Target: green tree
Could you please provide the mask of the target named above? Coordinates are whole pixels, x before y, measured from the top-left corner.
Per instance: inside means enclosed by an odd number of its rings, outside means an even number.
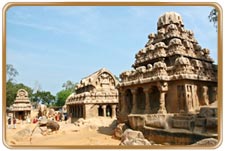
[[[67,98],[70,94],[75,93],[75,86],[78,84],[76,83],[71,82],[73,81],[67,80],[62,86],[64,89],[60,91],[56,94],[56,100],[55,105],[58,106],[62,106],[64,105]]]
[[[72,92],[69,90],[63,90],[59,91],[56,95],[56,101],[55,105],[58,106],[63,106],[64,105],[67,98]]]
[[[14,83],[10,80],[8,82],[7,80],[6,87],[6,104],[8,107],[13,104],[17,94],[17,91],[20,89],[25,89],[27,91],[30,98],[32,97],[32,89],[29,87],[21,83],[18,84]]]
[[[213,22],[214,25],[217,29],[218,21],[218,12],[215,8],[213,9],[212,9],[208,17],[210,22]]]
[[[51,103],[54,102],[55,98],[56,97],[52,95],[51,92],[47,91],[37,91],[37,92],[33,94],[32,100],[36,102],[41,102],[47,105],[48,106],[50,106]]]
[[[72,92],[73,92],[77,83],[73,83],[72,81],[68,80],[64,83],[63,83],[62,87],[66,89],[64,90],[68,90]]]
[[[7,74],[7,78],[8,80],[6,81],[11,81],[16,80],[14,78],[19,74],[17,70],[12,66],[14,65],[8,64],[6,66]]]

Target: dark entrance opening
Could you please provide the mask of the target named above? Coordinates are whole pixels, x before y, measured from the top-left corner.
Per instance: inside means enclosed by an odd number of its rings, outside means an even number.
[[[98,111],[98,116],[103,116],[103,110],[101,106],[99,106]]]
[[[140,114],[144,113],[145,109],[145,93],[143,92],[143,88],[138,88],[137,93],[137,104],[136,102],[137,106],[137,112]]]
[[[20,120],[24,120],[24,111],[19,111],[18,114],[18,119]]]
[[[107,117],[111,117],[112,115],[112,109],[110,105],[107,105],[106,108],[106,115]]]
[[[126,92],[126,100],[125,101],[128,113],[129,115],[131,113],[132,107],[132,101],[133,99],[132,94],[130,89],[129,88]]]
[[[160,96],[160,93],[157,87],[158,86],[154,86],[150,89],[152,89],[150,95],[149,93],[150,103],[150,113],[153,114],[157,113],[159,109],[160,104],[159,100]]]

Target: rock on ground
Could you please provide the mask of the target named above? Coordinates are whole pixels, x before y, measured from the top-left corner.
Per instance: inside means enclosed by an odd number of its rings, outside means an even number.
[[[115,129],[114,130],[114,137],[120,139],[121,139],[122,135],[124,132],[128,127],[125,123],[119,123]]]
[[[29,139],[30,138],[31,130],[30,128],[25,128],[17,132],[13,135],[13,139],[18,142],[19,141],[24,141]]]
[[[214,146],[218,144],[218,140],[214,138],[206,138],[208,139],[203,139],[191,145],[196,146]]]
[[[143,132],[137,131],[132,130],[130,129],[126,129],[128,130],[124,130],[126,131],[122,134],[121,141],[120,145],[151,145],[151,143],[146,139],[145,139],[143,134],[141,133]]]

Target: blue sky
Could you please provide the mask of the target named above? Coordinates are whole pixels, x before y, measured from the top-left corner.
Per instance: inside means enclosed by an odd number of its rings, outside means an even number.
[[[55,94],[62,89],[62,84],[68,80],[75,82],[79,82],[84,77],[103,67],[108,69],[117,76],[122,72],[130,69],[135,60],[135,54],[142,49],[148,40],[147,37],[149,33],[157,32],[156,27],[159,16],[168,11],[174,11],[181,14],[186,29],[192,30],[195,34],[195,38],[203,48],[209,48],[211,52],[211,56],[217,64],[217,33],[215,27],[208,21],[208,15],[213,7],[199,6],[143,6],[104,6],[85,6],[81,7],[75,6],[25,6],[27,7],[18,6],[16,7],[11,7],[7,12],[6,20],[7,34],[6,38],[7,42],[6,54],[7,64],[11,64],[18,70],[19,74],[16,78],[17,83],[21,82],[33,88],[35,87],[35,83],[39,83],[42,90],[49,91]]]

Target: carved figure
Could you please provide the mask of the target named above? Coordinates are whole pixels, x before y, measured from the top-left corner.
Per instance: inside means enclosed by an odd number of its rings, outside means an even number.
[[[38,107],[38,114],[39,118],[41,116],[46,116],[47,110],[47,106],[43,104],[39,104]]]

